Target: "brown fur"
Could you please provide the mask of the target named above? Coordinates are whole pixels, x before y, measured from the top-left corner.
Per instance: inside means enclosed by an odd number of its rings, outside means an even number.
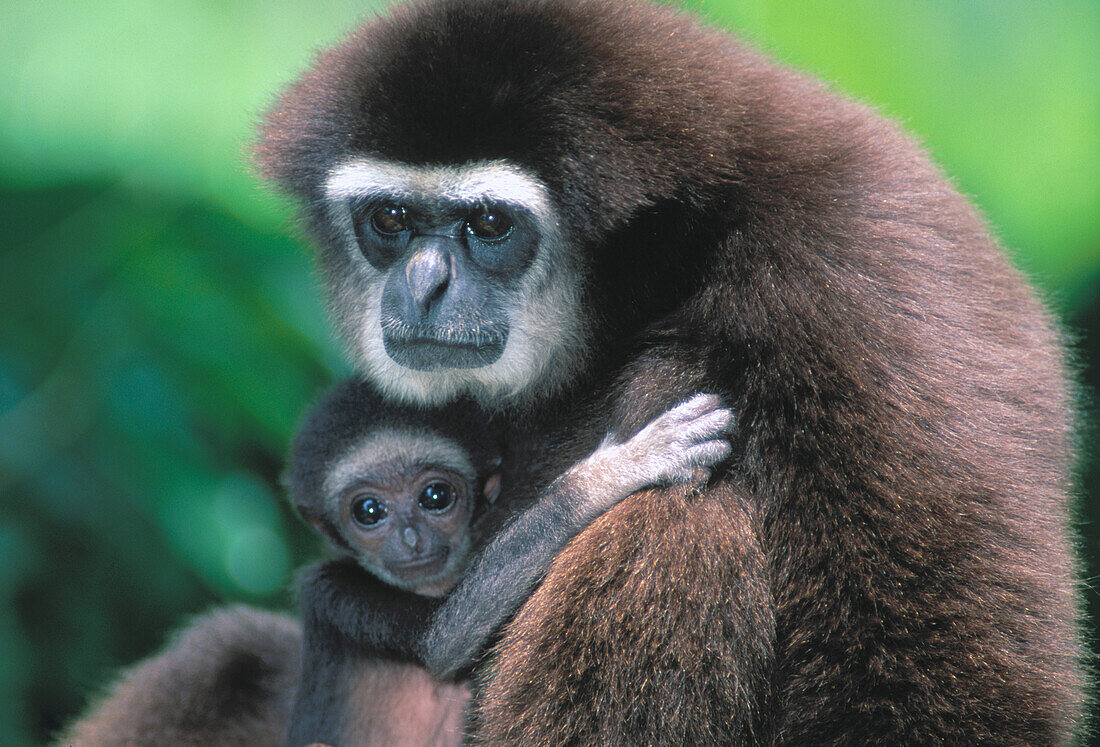
[[[385,745],[395,747],[457,747],[462,741],[465,708],[470,696],[469,688],[463,683],[448,683],[436,681],[421,667],[402,663],[378,661],[362,666],[356,675],[347,702],[349,713],[343,732],[343,745]]]
[[[59,744],[89,747],[188,745],[233,745],[248,746],[281,744],[285,736],[300,668],[301,633],[298,623],[288,616],[240,607],[233,607],[212,612],[191,623],[163,652],[125,672],[107,694],[57,740]]]
[[[130,747],[176,745],[253,747],[284,744],[300,673],[301,630],[297,621],[289,616],[237,606],[211,612],[190,623],[165,650],[121,674],[117,682],[57,739],[57,744],[81,747]],[[422,667],[395,662],[358,661],[346,684],[348,713],[342,744],[443,747],[461,744],[463,718],[470,691],[465,684],[434,681]]]
[[[559,557],[553,571],[517,617],[497,651],[492,685],[481,707],[479,741],[488,744],[558,743],[558,736],[573,744],[636,743],[638,735],[659,735],[663,744],[718,744],[758,739],[769,732],[754,683],[769,675],[773,663],[767,642],[774,636],[775,620],[770,608],[765,563],[751,506],[745,500],[722,500],[718,494],[696,495],[684,489],[660,493],[644,491],[600,519]],[[614,715],[574,704],[613,701],[622,710]],[[632,663],[628,668],[607,665],[616,661]],[[620,601],[612,606],[604,602],[609,596]],[[712,590],[726,590],[717,599]]]

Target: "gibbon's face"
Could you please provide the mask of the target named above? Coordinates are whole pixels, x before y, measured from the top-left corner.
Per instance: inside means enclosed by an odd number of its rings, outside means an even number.
[[[433,465],[412,473],[354,485],[340,499],[341,520],[345,536],[357,551],[360,565],[392,585],[425,595],[444,595],[458,580],[470,549],[471,496],[469,486],[458,475]]]
[[[455,443],[432,432],[384,429],[366,436],[333,465],[325,479],[326,511],[362,567],[391,585],[424,595],[444,595],[457,581],[468,564],[472,544],[470,527],[480,482],[466,452]],[[485,481],[486,499],[493,500],[500,477],[491,477]]]
[[[500,160],[456,166],[412,166],[362,157],[352,158],[329,170],[324,186],[327,211],[344,246],[344,256],[329,259],[330,301],[340,330],[364,371],[389,396],[416,403],[442,404],[466,393],[495,407],[512,397],[550,390],[572,377],[581,363],[586,340],[585,324],[579,311],[582,269],[579,258],[567,248],[562,227],[545,185],[521,169]]]

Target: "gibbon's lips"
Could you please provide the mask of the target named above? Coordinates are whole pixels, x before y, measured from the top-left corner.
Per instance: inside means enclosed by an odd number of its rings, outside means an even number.
[[[420,371],[430,371],[459,368],[478,368],[493,364],[500,358],[504,350],[506,337],[468,334],[459,335],[447,334],[443,331],[397,330],[383,327],[383,341],[386,352],[395,362],[407,368]]]
[[[442,571],[446,563],[449,553],[446,547],[427,557],[401,563],[388,564],[388,569],[395,575],[402,578],[409,576],[419,577],[433,575]]]

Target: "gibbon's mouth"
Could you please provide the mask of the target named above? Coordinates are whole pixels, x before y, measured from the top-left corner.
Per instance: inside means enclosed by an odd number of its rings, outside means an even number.
[[[430,371],[461,368],[479,368],[494,364],[501,356],[505,347],[506,335],[455,334],[442,330],[411,330],[402,325],[395,328],[383,326],[383,342],[387,355],[397,363],[407,368],[420,371]]]
[[[449,554],[448,550],[445,548],[426,557],[402,563],[394,563],[388,568],[392,573],[400,578],[411,576],[428,576],[436,574],[443,570]]]

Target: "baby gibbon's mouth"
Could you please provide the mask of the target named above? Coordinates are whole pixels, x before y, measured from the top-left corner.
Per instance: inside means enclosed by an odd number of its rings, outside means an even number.
[[[395,563],[390,566],[390,570],[396,575],[406,580],[416,576],[428,577],[439,573],[445,565],[449,554],[446,547],[427,556],[400,563]]]

